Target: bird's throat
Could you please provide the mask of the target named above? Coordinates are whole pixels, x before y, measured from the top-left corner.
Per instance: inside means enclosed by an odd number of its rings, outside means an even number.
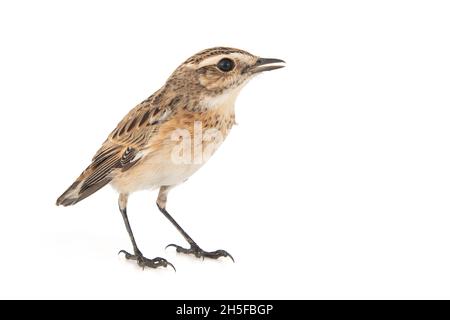
[[[215,111],[224,114],[234,114],[234,110],[235,102],[240,91],[240,89],[236,89],[232,90],[227,90],[222,93],[218,95],[210,96],[205,96],[200,102],[201,107],[211,111]]]

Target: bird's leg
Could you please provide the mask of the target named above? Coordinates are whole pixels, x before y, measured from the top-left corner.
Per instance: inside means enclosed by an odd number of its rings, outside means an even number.
[[[167,211],[165,207],[167,200],[167,195],[170,187],[161,187],[159,193],[157,201],[157,205],[159,209],[164,215],[176,228],[183,236],[191,247],[187,249],[175,244],[170,244],[166,247],[175,247],[178,253],[191,254],[195,255],[197,257],[217,259],[221,257],[230,257],[234,263],[233,257],[225,250],[218,250],[210,252],[205,251],[199,247],[196,243],[181,227]]]
[[[139,266],[140,266],[144,269],[145,267],[154,268],[171,266],[175,270],[174,266],[164,258],[157,257],[153,259],[149,259],[143,256],[137,245],[129,223],[126,207],[128,196],[127,194],[120,194],[119,199],[119,208],[121,212],[125,225],[133,246],[134,254],[130,254],[130,253],[124,250],[119,251],[119,254],[124,253],[126,259],[131,260],[136,260]]]

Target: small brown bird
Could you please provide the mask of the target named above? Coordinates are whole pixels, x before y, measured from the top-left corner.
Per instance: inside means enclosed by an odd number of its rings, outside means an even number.
[[[159,194],[156,202],[159,209],[179,231],[189,244],[189,248],[171,244],[179,252],[205,258],[233,257],[224,250],[208,252],[201,249],[196,243],[178,224],[166,210],[167,195],[171,188],[184,182],[204,164],[225,138],[235,122],[234,103],[240,91],[250,79],[261,72],[282,68],[284,60],[261,58],[242,50],[223,47],[216,47],[199,52],[187,60],[176,69],[162,88],[131,110],[111,133],[93,158],[91,163],[76,180],[57,200],[56,204],[66,206],[73,205],[91,195],[104,186],[109,183],[119,192],[119,207],[134,250],[133,254],[121,249],[127,259],[136,260],[139,266],[152,268],[174,266],[164,258],[149,259],[143,256],[136,243],[127,216],[127,202],[129,194],[138,190],[159,188]]]

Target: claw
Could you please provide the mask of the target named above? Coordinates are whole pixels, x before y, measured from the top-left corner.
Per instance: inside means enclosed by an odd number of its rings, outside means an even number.
[[[167,261],[167,265],[171,266],[176,273],[176,267],[175,269],[174,265]]]
[[[235,261],[232,255],[225,251],[225,256],[223,257],[229,257],[233,262],[234,264],[235,262]]]
[[[168,249],[166,248],[173,247],[177,248],[178,246],[174,244],[170,244],[166,246],[165,249],[166,250]]]
[[[128,258],[132,255],[131,254],[124,250],[120,250],[118,253],[119,256],[121,253],[124,253],[126,259],[130,259]]]

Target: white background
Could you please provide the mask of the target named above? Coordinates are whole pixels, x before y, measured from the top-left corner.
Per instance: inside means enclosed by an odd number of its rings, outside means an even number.
[[[450,147],[450,9],[447,1],[201,1],[2,1],[0,5],[0,87],[1,145],[0,298],[450,298]],[[121,249],[132,249],[117,206],[117,195],[109,186],[72,208],[55,207],[56,198],[72,183],[116,124],[129,110],[160,87],[177,65],[199,50],[218,45],[237,47],[261,56],[286,59],[288,67],[258,77],[243,90],[236,104],[238,125],[209,163],[187,182],[169,194],[168,210],[205,250],[227,249],[237,261],[200,261],[163,248],[170,242],[184,244],[183,239],[155,207],[156,192],[134,193],[129,202],[129,217],[140,247],[147,257],[164,256],[178,268],[176,273],[170,270],[142,270],[116,253]]]

